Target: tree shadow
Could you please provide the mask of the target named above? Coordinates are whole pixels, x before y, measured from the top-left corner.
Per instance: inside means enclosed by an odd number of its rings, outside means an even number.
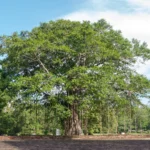
[[[5,147],[9,148],[9,150],[150,150],[150,140],[73,140],[53,139],[55,140],[52,139],[48,140],[24,140],[14,141],[16,140],[8,141],[0,141],[0,150],[1,150],[2,146],[3,146],[3,150],[5,149],[8,150]]]

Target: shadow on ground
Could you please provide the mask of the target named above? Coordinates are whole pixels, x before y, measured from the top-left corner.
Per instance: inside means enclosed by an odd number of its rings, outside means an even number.
[[[60,140],[56,139],[58,140],[29,140],[11,141],[0,141],[0,150],[150,150],[150,140],[107,140],[109,141],[103,140]]]

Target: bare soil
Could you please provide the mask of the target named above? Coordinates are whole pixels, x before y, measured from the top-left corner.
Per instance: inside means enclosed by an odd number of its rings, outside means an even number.
[[[100,137],[102,136],[97,136],[92,138],[92,136],[72,137],[71,138],[67,137],[44,137],[46,136],[41,137],[37,136],[33,138],[34,137],[25,136],[27,137],[0,137],[0,150],[150,150],[150,136],[141,136],[143,137],[135,136],[134,137],[125,136],[121,138],[116,136],[115,138],[112,136],[106,136],[102,138]]]

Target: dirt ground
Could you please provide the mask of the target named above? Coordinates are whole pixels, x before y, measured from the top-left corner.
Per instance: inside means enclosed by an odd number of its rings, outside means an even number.
[[[50,139],[34,140],[28,139],[26,140],[16,140],[0,141],[0,150],[150,150],[150,140],[146,139],[145,139],[139,140],[141,139],[135,140],[81,140],[77,139],[73,140],[54,139]]]

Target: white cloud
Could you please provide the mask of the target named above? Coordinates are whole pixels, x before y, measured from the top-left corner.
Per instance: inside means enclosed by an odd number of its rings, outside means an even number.
[[[146,13],[136,13],[126,14],[122,14],[116,11],[102,11],[104,12],[98,11],[78,11],[80,12],[75,12],[64,16],[64,19],[76,20],[81,21],[85,20],[89,20],[92,22],[94,22],[98,20],[103,18],[112,25],[114,29],[121,30],[124,36],[130,39],[135,38],[139,39],[140,41],[144,41],[148,43],[150,47],[150,29],[149,31],[150,25],[150,14]]]
[[[121,30],[124,36],[131,40],[133,38],[135,38],[141,41],[141,42],[145,42],[149,45],[147,46],[150,47],[150,13],[147,11],[138,11],[127,13],[122,13],[118,11],[111,10],[101,11],[97,9],[96,5],[100,4],[101,0],[89,0],[88,2],[93,6],[91,7],[95,6],[95,9],[85,9],[80,10],[69,14],[63,17],[65,19],[69,19],[75,21],[79,21],[88,20],[92,22],[94,22],[98,20],[103,18],[109,23],[113,26],[114,29]],[[137,67],[137,72],[138,72],[145,75],[150,79],[150,61],[148,61],[144,64],[139,64],[135,67]],[[150,7],[150,0],[125,0],[127,1],[129,5],[139,6],[145,8],[146,8]],[[101,4],[105,8],[108,1],[109,0],[107,0]]]
[[[106,2],[107,0],[106,1],[100,0],[89,0],[89,3],[96,5],[94,4],[100,4],[101,2],[101,4]]]
[[[150,5],[150,0],[127,0],[127,2],[134,6],[136,6],[140,8],[147,9],[149,9]]]
[[[146,77],[150,79],[150,71],[149,73],[150,69],[150,60],[148,61],[147,61],[144,63],[140,63],[140,61],[136,63],[135,67],[137,72],[140,74],[142,74],[146,76]]]

